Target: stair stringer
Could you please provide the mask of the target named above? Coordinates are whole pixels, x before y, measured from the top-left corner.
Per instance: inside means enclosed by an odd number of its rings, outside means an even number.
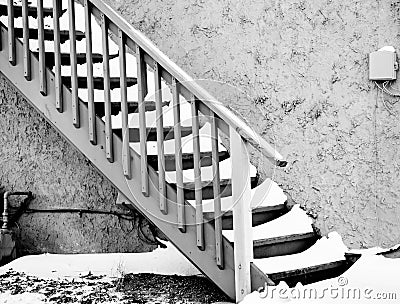
[[[115,187],[131,201],[135,208],[161,230],[178,249],[183,254],[205,275],[210,279],[224,292],[231,298],[235,299],[234,265],[233,246],[227,239],[223,238],[225,268],[221,269],[217,267],[215,249],[215,234],[213,225],[209,222],[204,222],[205,247],[204,251],[199,250],[196,244],[195,208],[189,204],[185,202],[186,233],[181,233],[176,224],[177,215],[176,192],[171,186],[167,184],[168,214],[164,216],[159,209],[158,186],[158,174],[153,168],[149,167],[149,197],[142,196],[140,181],[140,156],[131,148],[132,168],[132,177],[129,181],[123,176],[122,161],[122,140],[113,133],[114,149],[114,162],[110,164],[105,155],[105,124],[100,118],[96,116],[96,126],[98,143],[94,146],[89,140],[88,110],[86,105],[80,100],[81,128],[75,128],[72,123],[72,96],[70,90],[63,86],[63,93],[64,113],[59,113],[55,106],[54,74],[47,67],[46,72],[48,91],[47,96],[43,96],[39,90],[39,61],[30,51],[32,80],[28,82],[24,77],[23,56],[23,46],[21,41],[16,38],[16,65],[12,66],[8,60],[8,37],[6,27],[0,23],[1,27],[0,36],[0,71],[28,101],[63,137],[80,151]],[[253,289],[263,286],[267,279],[256,274],[252,283]],[[257,268],[252,264],[252,270]]]

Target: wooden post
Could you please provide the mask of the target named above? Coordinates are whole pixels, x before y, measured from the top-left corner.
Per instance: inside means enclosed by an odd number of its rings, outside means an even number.
[[[230,146],[232,166],[232,199],[234,203],[233,210],[234,246],[235,282],[236,303],[242,301],[245,296],[251,292],[251,286],[250,263],[253,258],[252,218],[251,208],[250,204],[251,198],[250,171],[250,163],[246,145],[241,136],[236,132],[234,128],[230,127]]]

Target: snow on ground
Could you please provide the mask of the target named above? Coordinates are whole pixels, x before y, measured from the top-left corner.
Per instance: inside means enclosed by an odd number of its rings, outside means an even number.
[[[242,303],[246,304],[269,303],[273,304],[278,303],[321,303],[325,304],[358,303],[399,303],[400,295],[400,286],[398,276],[400,269],[400,263],[398,259],[391,259],[376,255],[370,254],[363,254],[359,260],[347,271],[339,277],[303,286],[299,283],[295,288],[289,288],[283,282],[275,287],[269,287],[261,292],[254,292],[246,297]]]
[[[331,304],[352,303],[400,303],[400,284],[398,278],[400,271],[400,260],[387,258],[375,254],[386,250],[379,248],[373,248],[362,250],[348,250],[338,233],[334,232],[319,241],[307,251],[295,255],[259,260],[254,262],[262,269],[268,269],[272,272],[310,266],[335,260],[344,259],[344,252],[356,252],[362,254],[359,260],[343,274],[338,277],[303,286],[300,282],[293,288],[289,288],[283,281],[277,286],[269,286],[259,292],[255,291],[246,297],[241,303],[246,304],[311,303]]]
[[[20,272],[41,278],[51,279],[66,278],[78,278],[90,272],[93,275],[99,276],[104,275],[108,278],[117,278],[126,273],[143,273],[148,272],[156,274],[171,275],[199,275],[200,273],[171,243],[167,243],[167,249],[159,248],[151,252],[139,253],[115,253],[93,254],[48,254],[25,256],[13,261],[6,265],[0,268],[0,275],[11,269]]]
[[[79,301],[89,299],[95,303],[94,299],[101,297],[101,303],[133,303],[128,300],[125,302],[120,300],[127,296],[116,290],[116,279],[121,280],[127,274],[133,274],[148,273],[164,275],[197,276],[201,273],[170,243],[166,243],[167,248],[158,248],[152,252],[140,253],[81,254],[46,254],[21,257],[0,268],[0,304],[23,303],[27,304],[38,303],[47,303],[49,299],[55,303],[75,303],[72,299]],[[8,284],[9,288],[4,291],[4,286]],[[109,302],[103,300],[109,298]]]

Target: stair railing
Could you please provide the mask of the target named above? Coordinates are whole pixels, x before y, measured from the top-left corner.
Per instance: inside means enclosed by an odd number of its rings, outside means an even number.
[[[250,181],[250,163],[247,149],[248,145],[252,145],[277,166],[286,166],[286,161],[272,146],[250,128],[247,124],[201,87],[187,74],[174,63],[140,32],[135,29],[114,10],[100,0],[76,0],[84,6],[87,72],[89,139],[95,146],[100,135],[96,129],[92,48],[92,15],[100,22],[102,33],[105,120],[105,156],[110,163],[114,161],[111,116],[111,91],[109,56],[109,34],[118,40],[120,77],[123,147],[123,173],[128,180],[132,177],[131,149],[129,145],[130,131],[128,123],[127,68],[126,58],[127,48],[135,53],[137,61],[137,73],[141,171],[141,189],[144,196],[149,196],[149,182],[146,138],[147,134],[145,100],[148,91],[147,76],[147,66],[154,71],[155,97],[157,119],[156,126],[157,133],[159,192],[159,207],[162,213],[168,214],[168,204],[166,186],[164,144],[165,134],[162,111],[163,106],[161,84],[163,79],[171,87],[174,122],[174,132],[176,159],[177,227],[183,234],[186,229],[184,185],[183,180],[181,138],[180,96],[191,102],[194,164],[196,213],[196,244],[200,251],[211,244],[205,244],[202,189],[199,124],[199,114],[205,115],[211,124],[213,185],[214,201],[215,252],[216,266],[224,269],[224,251],[222,229],[221,190],[219,166],[218,133],[222,131],[230,140],[230,150],[232,161],[232,198],[235,203],[233,209],[234,245],[235,285],[236,300],[240,301],[247,294],[251,292],[250,264],[253,258],[253,243],[251,233],[252,221]],[[68,1],[72,100],[73,118],[71,122],[76,128],[80,128],[80,119],[78,91],[77,58],[75,28],[75,9],[73,0]],[[55,73],[56,109],[63,113],[62,78],[61,74],[60,29],[59,15],[62,10],[62,0],[53,0]],[[44,40],[46,33],[43,16],[43,0],[37,0],[38,25],[40,93],[47,95],[46,72],[46,57]],[[28,81],[31,77],[29,47],[28,0],[22,0],[24,56],[24,75]],[[14,5],[12,0],[8,0],[9,63],[15,65]]]

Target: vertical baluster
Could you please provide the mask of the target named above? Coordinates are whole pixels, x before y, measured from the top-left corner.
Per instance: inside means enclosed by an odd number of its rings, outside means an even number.
[[[47,88],[46,67],[46,56],[45,58],[46,52],[44,42],[44,28],[43,5],[43,0],[37,0],[38,30],[38,34],[39,56],[39,89],[41,94],[45,96],[47,95]]]
[[[180,111],[179,92],[178,83],[176,79],[172,76],[172,91],[173,105],[174,127],[175,155],[176,176],[177,196],[177,210],[178,214],[177,217],[178,223],[178,227],[182,232],[186,232],[184,201],[185,203],[183,183],[182,156],[181,132]]]
[[[119,50],[120,76],[121,104],[122,118],[123,147],[122,156],[123,166],[123,170],[124,174],[127,178],[131,178],[130,148],[129,143],[129,128],[128,115],[127,92],[126,67],[126,50],[125,37],[123,32],[119,28],[118,33]]]
[[[80,128],[80,112],[79,108],[78,87],[77,62],[76,45],[76,38],[75,15],[75,5],[74,0],[68,0],[69,18],[69,31],[70,53],[71,75],[71,82],[72,104],[72,108],[73,124],[76,128]]]
[[[251,285],[250,264],[253,259],[252,217],[252,213],[250,204],[251,198],[250,175],[250,164],[249,157],[246,146],[241,137],[234,128],[230,127],[230,146],[232,166],[232,201],[234,202],[233,211],[234,245],[235,277],[235,283],[236,301],[241,301],[245,296],[251,292]]]
[[[60,0],[53,0],[53,15],[54,37],[54,52],[55,60],[54,71],[55,75],[54,82],[55,80],[56,108],[61,114],[63,111],[63,103],[61,70],[61,66],[60,37],[60,31],[59,12],[61,8],[61,4]]]
[[[204,222],[202,202],[202,195],[201,172],[200,144],[199,129],[199,118],[198,101],[193,94],[191,101],[192,125],[193,142],[194,172],[195,190],[196,212],[196,236],[197,234],[196,243],[200,250],[204,250],[205,246],[204,241]]]
[[[164,214],[168,214],[167,197],[165,175],[165,165],[164,142],[163,121],[162,102],[161,79],[161,72],[159,64],[155,61],[154,65],[155,89],[156,116],[157,140],[158,164],[159,186],[158,184],[160,211]]]
[[[94,90],[93,69],[92,46],[92,40],[91,17],[91,7],[90,9],[91,4],[88,0],[84,0],[85,20],[85,28],[86,50],[87,76],[88,101],[88,108],[89,130],[89,139],[91,143],[95,145],[97,144],[96,125],[95,113],[94,98]]]
[[[111,110],[110,82],[109,50],[108,31],[108,21],[107,17],[103,14],[101,14],[101,21],[102,36],[103,58],[103,67],[104,87],[105,125],[106,152],[106,156],[109,162],[114,162],[113,149],[113,137],[112,133]]]
[[[7,0],[7,4],[8,24],[8,36],[9,56],[9,61],[11,65],[15,65],[16,63],[16,53],[15,44],[14,23],[14,7],[13,0]]]
[[[222,218],[221,207],[220,184],[219,156],[218,145],[218,137],[217,118],[215,114],[211,110],[211,126],[212,160],[213,182],[214,204],[214,214],[215,234],[216,258],[217,266],[223,269],[224,267],[224,259],[222,231]]]
[[[37,9],[38,31],[38,37],[39,59],[39,85],[40,93],[45,96],[47,95],[47,81],[46,74],[45,51],[44,28],[43,4],[43,0],[37,0]]]
[[[141,167],[141,188],[143,195],[148,196],[149,187],[148,172],[147,154],[146,127],[146,115],[144,99],[147,92],[147,80],[144,76],[146,69],[146,65],[144,61],[144,56],[143,51],[137,44],[136,47],[137,74],[138,88],[138,99],[139,121],[140,145]]]
[[[31,80],[31,63],[30,59],[29,38],[29,28],[28,7],[28,0],[22,0],[22,8],[23,30],[23,47],[24,53],[23,57],[24,65],[24,76],[28,81]]]

